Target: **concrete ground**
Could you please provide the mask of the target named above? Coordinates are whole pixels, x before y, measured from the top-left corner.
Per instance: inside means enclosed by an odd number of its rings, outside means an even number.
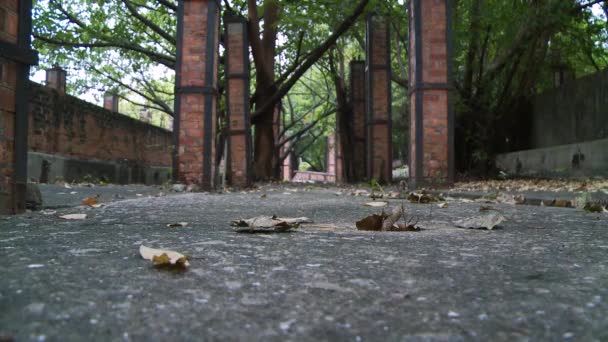
[[[18,341],[122,341],[235,340],[440,341],[482,341],[545,340],[608,341],[608,214],[590,214],[576,209],[496,204],[508,220],[493,232],[453,228],[452,221],[479,214],[480,204],[453,200],[445,210],[432,205],[404,203],[409,215],[420,219],[421,232],[361,232],[354,229],[354,222],[380,209],[360,206],[370,198],[336,195],[336,189],[276,187],[263,192],[219,194],[184,194],[156,197],[142,196],[114,202],[98,209],[75,207],[57,209],[57,215],[86,212],[89,217],[82,221],[66,221],[39,211],[0,220],[0,335]],[[230,228],[230,220],[264,215],[307,216],[319,224],[334,225],[270,235],[237,234]],[[138,247],[143,244],[150,247],[172,249],[190,256],[190,268],[181,273],[158,270],[138,255]],[[187,228],[166,228],[166,223],[189,221]],[[390,200],[392,206],[401,204],[401,200]]]

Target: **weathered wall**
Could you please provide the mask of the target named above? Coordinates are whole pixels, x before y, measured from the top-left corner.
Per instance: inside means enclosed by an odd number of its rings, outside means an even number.
[[[77,180],[88,175],[120,183],[135,182],[158,182],[166,179],[171,162],[172,133],[168,131],[86,102],[71,96],[62,95],[55,90],[30,82],[29,117],[29,135],[28,140],[30,169],[28,173],[31,178],[44,181],[53,181],[53,177],[61,177],[68,181]],[[161,169],[165,173],[150,177],[145,175],[152,168],[156,174]]]
[[[608,68],[604,71],[565,83],[534,98],[530,115],[531,129],[522,139],[529,142],[529,149],[501,154],[496,157],[496,167],[513,174],[546,176],[551,177],[575,177],[608,176],[608,154],[606,150],[608,146]]]
[[[532,126],[532,148],[539,148],[570,144],[586,141],[608,138],[608,69],[601,72],[568,82],[557,88],[546,92],[536,97],[533,102]]]

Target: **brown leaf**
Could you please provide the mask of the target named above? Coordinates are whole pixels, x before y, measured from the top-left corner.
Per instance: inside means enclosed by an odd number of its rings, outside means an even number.
[[[369,216],[355,223],[358,230],[371,231],[381,231],[382,229],[383,223],[385,216],[383,215],[379,215],[376,214]]]
[[[91,206],[91,207],[95,205],[99,204],[98,196],[93,196],[95,197],[87,197],[82,200],[82,204],[84,205]]]
[[[438,204],[438,207],[444,209],[442,208],[446,208],[448,207],[448,203],[447,202],[443,202],[443,203]]]

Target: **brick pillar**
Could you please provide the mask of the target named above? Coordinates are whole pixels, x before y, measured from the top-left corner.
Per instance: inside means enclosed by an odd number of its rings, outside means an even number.
[[[103,107],[108,110],[115,112],[119,112],[119,108],[118,106],[119,100],[118,96],[110,92],[104,94],[103,103]]]
[[[291,154],[288,154],[283,161],[282,166],[282,180],[286,182],[292,181],[291,180],[293,171],[292,158]],[[283,151],[288,151],[290,148],[291,144],[290,142],[286,142],[284,146],[282,148]]]
[[[327,173],[332,175],[336,175],[337,170],[336,159],[336,143],[335,134],[333,134],[327,137],[327,165],[326,170],[327,168]]]
[[[228,138],[228,150],[226,162],[227,181],[231,186],[248,187],[251,183],[252,175],[251,130],[249,100],[250,96],[249,92],[250,81],[249,48],[247,21],[244,17],[229,16],[225,17],[226,30],[226,76],[227,80],[226,107],[226,113],[229,133]]]
[[[388,23],[386,19],[379,16],[369,16],[367,20],[366,67],[367,148],[367,177],[382,183],[392,182],[392,137],[390,72],[390,39]]]
[[[37,54],[31,50],[31,0],[0,1],[0,166],[0,214],[13,214],[25,211],[25,198],[27,183],[28,95],[28,83],[30,65],[37,64]]]
[[[338,132],[333,134],[334,138],[335,161],[335,179],[336,183],[344,183],[344,171],[343,154],[341,141],[340,136]]]
[[[56,64],[53,68],[46,70],[46,86],[53,89],[57,90],[60,94],[65,95],[66,93],[66,80],[67,72],[57,65]]]
[[[212,190],[215,186],[215,177],[217,89],[217,73],[219,26],[219,5],[217,0],[179,0],[178,6],[177,58],[176,73],[176,115],[174,123],[174,176],[175,180],[187,184],[199,185],[202,190]]]
[[[353,111],[353,156],[353,171],[354,181],[363,181],[366,177],[366,150],[367,146],[366,141],[366,118],[365,95],[365,61],[352,61],[350,64],[350,95]]]
[[[410,98],[411,102],[410,129],[410,185],[414,188],[429,185],[448,185],[454,182],[454,150],[453,113],[450,99],[451,79],[451,69],[450,52],[451,48],[449,0],[412,0],[410,11]]]

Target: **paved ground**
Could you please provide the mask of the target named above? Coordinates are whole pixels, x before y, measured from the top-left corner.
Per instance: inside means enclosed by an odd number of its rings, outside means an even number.
[[[475,231],[451,228],[451,221],[477,214],[480,204],[454,201],[445,209],[424,205],[405,204],[409,213],[419,217],[426,231],[406,233],[357,232],[353,222],[377,210],[360,206],[367,198],[335,195],[335,189],[320,189],[295,192],[279,189],[260,199],[260,193],[235,193],[218,195],[186,194],[167,197],[139,198],[111,203],[101,209],[70,208],[58,209],[58,214],[88,212],[86,221],[64,221],[38,212],[0,220],[0,335],[10,336],[19,341],[38,340],[61,341],[225,340],[464,341],[563,340],[608,341],[608,214],[587,214],[581,210],[527,206],[495,205],[509,218],[501,230]],[[270,235],[246,235],[234,233],[229,225],[231,219],[261,215],[308,216],[318,223],[335,224],[338,229],[303,229],[293,233]],[[184,273],[159,272],[137,254],[141,244],[172,249],[191,256],[191,267]],[[167,222],[189,221],[188,228],[168,229]]]

